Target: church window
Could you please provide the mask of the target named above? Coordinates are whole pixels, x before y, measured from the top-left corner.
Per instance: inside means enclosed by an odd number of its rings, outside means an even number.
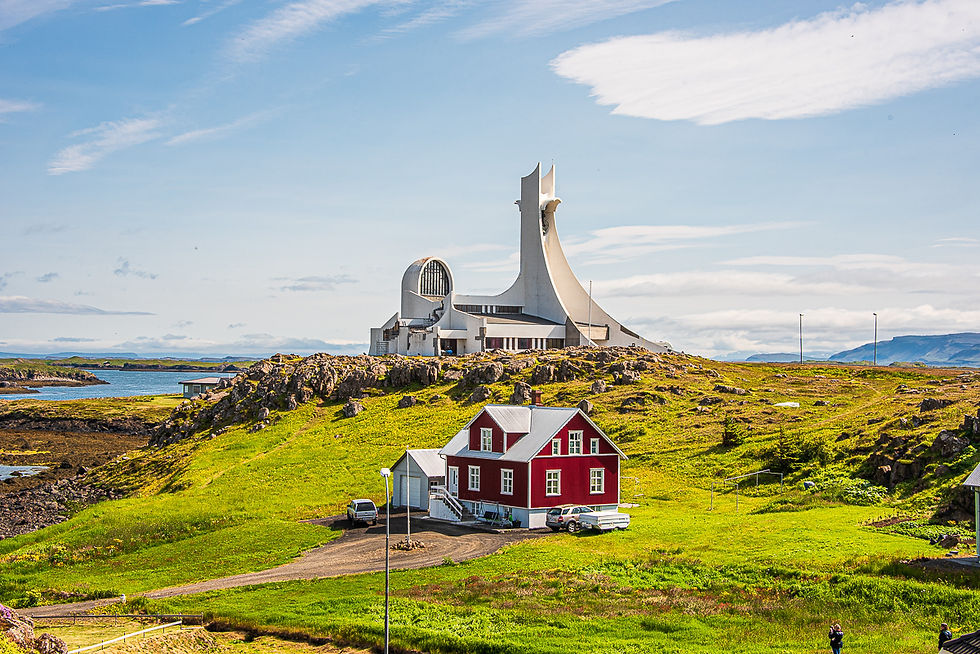
[[[420,292],[422,296],[437,297],[443,297],[450,292],[450,281],[448,272],[445,267],[438,261],[434,260],[430,260],[423,268],[420,281]]]
[[[517,349],[521,350],[525,350],[532,349],[532,339],[528,338],[517,338],[518,342]]]

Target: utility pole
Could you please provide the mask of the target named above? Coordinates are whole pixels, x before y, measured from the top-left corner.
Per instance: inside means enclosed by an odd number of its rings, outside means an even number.
[[[594,346],[594,342],[591,337],[592,331],[591,317],[592,313],[592,279],[589,282],[589,295],[588,318],[588,338],[590,346]]]
[[[800,350],[800,364],[804,364],[803,351],[803,313],[799,313],[799,328]]]
[[[873,365],[876,366],[877,364],[877,312],[873,313],[874,319],[874,344]]]
[[[390,631],[389,630],[389,607],[390,585],[390,548],[389,544],[390,536],[390,520],[391,494],[389,490],[389,478],[391,478],[391,471],[387,468],[381,468],[380,473],[384,480],[386,503],[386,514],[385,519],[386,527],[385,550],[385,603],[384,626],[384,653],[389,654]]]
[[[409,451],[406,445],[406,529],[406,547],[409,552],[411,548],[410,533],[411,528],[410,523],[410,497],[410,472],[411,460],[409,456]]]

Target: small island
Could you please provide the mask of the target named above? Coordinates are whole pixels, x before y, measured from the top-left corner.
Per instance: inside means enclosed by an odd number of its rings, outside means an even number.
[[[59,367],[35,360],[21,359],[0,359],[0,394],[14,394],[37,393],[36,387],[53,386],[83,386],[109,383],[90,372],[78,369]]]

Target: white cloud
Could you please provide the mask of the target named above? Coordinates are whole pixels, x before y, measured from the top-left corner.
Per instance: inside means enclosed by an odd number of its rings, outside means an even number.
[[[843,282],[807,280],[784,274],[727,270],[713,271],[696,271],[642,275],[616,280],[595,282],[596,292],[610,296],[640,297],[718,295],[729,296],[809,296],[820,295],[827,296],[850,295],[874,291],[870,287]]]
[[[117,261],[117,266],[113,271],[114,274],[121,277],[132,276],[148,279],[157,279],[157,274],[132,267],[128,260],[121,258]]]
[[[187,26],[198,23],[232,6],[239,4],[242,0],[226,0],[226,1],[183,22],[182,25]]]
[[[0,0],[0,32],[37,17],[67,8],[73,4],[75,0]]]
[[[5,114],[32,111],[38,109],[40,105],[30,102],[4,99],[0,98],[0,120],[2,120]]]
[[[585,257],[588,263],[614,263],[660,251],[692,247],[701,241],[727,236],[796,228],[800,223],[779,222],[751,224],[718,226],[669,225],[638,225],[613,227],[592,231],[587,238],[569,239],[563,247],[569,257]]]
[[[237,62],[247,62],[259,59],[280,43],[292,40],[305,35],[342,16],[357,12],[367,7],[379,4],[383,0],[303,0],[285,5],[249,25],[246,29],[227,45],[225,53],[228,58]]]
[[[160,118],[132,118],[114,122],[105,122],[96,127],[74,132],[71,137],[89,137],[86,142],[69,146],[59,151],[49,163],[48,174],[57,175],[89,169],[109,154],[159,138],[162,134],[157,130],[164,124]]]
[[[92,306],[69,303],[55,300],[49,300],[30,298],[23,296],[0,296],[0,313],[37,313],[60,314],[89,315],[154,315],[147,312],[106,310]]]
[[[475,0],[441,0],[412,18],[393,27],[383,30],[383,35],[391,35],[403,33],[441,22],[454,16],[464,9],[474,4]]]
[[[980,76],[980,3],[975,0],[904,0],[874,10],[857,3],[849,10],[830,12],[765,30],[702,36],[673,32],[618,38],[564,52],[550,63],[560,76],[591,87],[599,105],[614,105],[613,113],[662,120],[689,120],[705,126],[750,118],[781,119],[828,115]]]
[[[255,125],[271,113],[267,111],[252,114],[222,125],[189,131],[170,138],[165,144],[172,146],[206,140],[218,139],[236,131]]]
[[[280,290],[287,291],[312,292],[321,291],[334,291],[339,284],[349,284],[357,281],[348,275],[344,274],[339,275],[321,276],[308,276],[296,278],[279,277],[274,280],[287,283],[280,285]]]
[[[669,3],[674,0],[507,0],[497,14],[485,21],[461,32],[462,38],[479,38],[493,34],[504,33],[523,37],[543,35],[576,28]]]
[[[948,247],[976,247],[980,246],[980,239],[969,237],[949,237],[939,239],[931,246],[935,248]]]

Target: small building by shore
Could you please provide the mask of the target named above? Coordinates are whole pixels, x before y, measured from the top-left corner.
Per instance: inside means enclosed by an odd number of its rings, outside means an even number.
[[[205,392],[216,388],[223,378],[218,377],[205,377],[181,382],[183,398],[192,399]]]

